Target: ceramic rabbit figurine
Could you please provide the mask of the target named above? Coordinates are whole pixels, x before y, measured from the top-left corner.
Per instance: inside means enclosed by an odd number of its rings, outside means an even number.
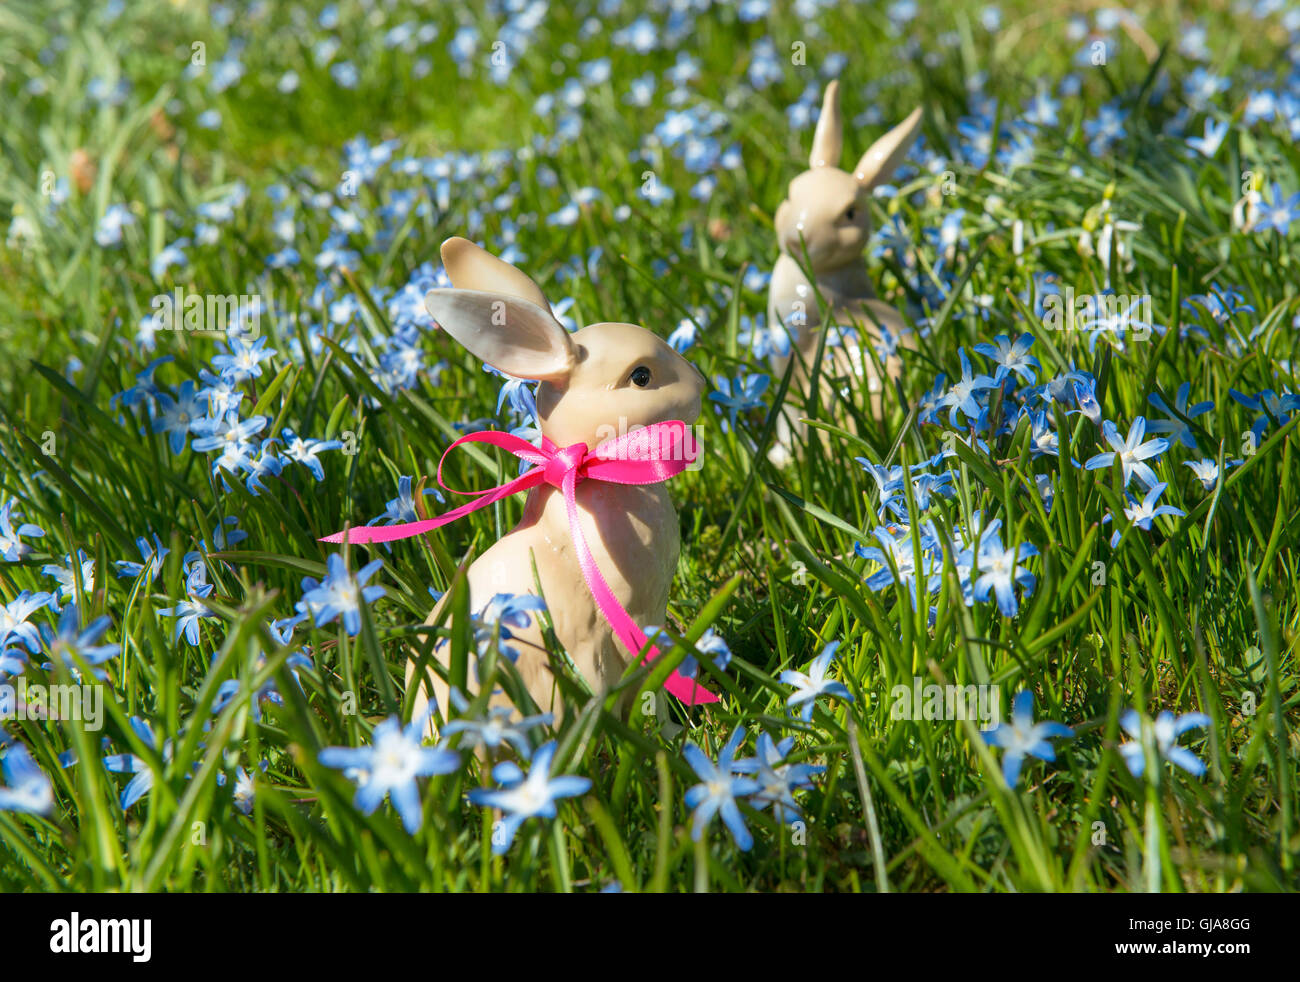
[[[425,305],[444,331],[485,363],[511,377],[541,380],[535,397],[542,434],[561,449],[582,443],[593,449],[612,433],[676,419],[688,425],[698,419],[706,379],[687,361],[648,329],[625,323],[595,323],[571,334],[556,320],[542,291],[526,274],[463,238],[450,238],[440,250],[453,289],[430,290]],[[601,693],[618,681],[633,656],[620,644],[588,587],[570,529],[566,498],[557,487],[544,482],[529,492],[521,522],[474,561],[468,572],[471,611],[478,612],[497,594],[536,594],[533,564],[556,636],[593,691]],[[664,484],[621,484],[589,479],[576,485],[577,513],[588,547],[611,591],[637,625],[664,624],[668,594],[678,561],[679,531],[677,514]],[[519,673],[540,709],[560,714],[562,708],[535,614],[526,630],[511,628]],[[447,682],[430,671],[431,688],[443,713],[449,705]],[[427,702],[423,686],[413,708],[417,719]],[[417,666],[408,664],[408,688]],[[435,607],[426,623],[432,623],[440,611]],[[470,689],[477,690],[471,665]]]
[[[874,188],[888,179],[904,158],[919,131],[920,108],[870,146],[851,173],[840,169],[842,130],[837,80],[829,83],[825,91],[823,105],[813,138],[809,169],[791,180],[787,198],[779,205],[774,220],[780,251],[769,283],[768,320],[773,330],[784,322],[803,358],[792,378],[792,389],[808,394],[808,368],[818,349],[820,331],[832,322],[843,328],[855,326],[862,343],[880,341],[879,324],[909,347],[905,325],[896,310],[876,299],[862,257],[870,232],[869,199]],[[883,385],[871,356],[846,339],[844,346],[830,347],[825,350],[834,354],[834,363],[822,370],[834,375],[861,376],[872,396],[872,413],[879,415]],[[779,466],[792,459],[794,430],[783,416],[769,456]],[[773,354],[770,365],[778,378],[786,371],[791,355]],[[820,311],[816,293],[799,263],[812,270],[817,287],[830,310]],[[886,373],[895,378],[902,367],[896,355],[885,360]]]

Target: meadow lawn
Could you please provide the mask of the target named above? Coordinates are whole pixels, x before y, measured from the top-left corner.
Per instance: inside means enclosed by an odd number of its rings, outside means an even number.
[[[0,28],[0,890],[351,891],[1288,891],[1298,885],[1300,555],[1297,239],[1300,224],[1300,15],[1268,0],[1177,5],[655,0],[334,3],[5,0]],[[666,338],[710,380],[700,424],[703,464],[672,479],[682,544],[661,659],[625,675],[626,717],[567,676],[564,724],[488,716],[483,698],[441,708],[460,722],[435,750],[407,728],[406,658],[437,595],[449,594],[450,672],[511,675],[510,625],[522,612],[508,599],[470,611],[463,568],[520,518],[520,495],[416,540],[339,549],[318,539],[349,524],[404,522],[457,504],[434,480],[443,449],[467,431],[495,428],[537,437],[531,386],[505,382],[443,333],[422,305],[429,288],[448,285],[437,247],[455,234],[481,243],[539,281],[566,327],[627,319]],[[878,419],[862,389],[839,383],[806,401],[768,362],[790,339],[765,313],[776,250],[771,216],[806,161],[823,90],[840,78],[847,161],[920,104],[924,133],[895,179],[872,198],[871,281],[908,322],[915,343]],[[514,456],[475,448],[447,458],[450,488],[486,488],[518,474]],[[673,667],[693,668],[722,701],[689,711],[657,691]],[[767,458],[780,408],[812,422],[795,462],[778,469]],[[61,713],[54,692],[86,697]]]

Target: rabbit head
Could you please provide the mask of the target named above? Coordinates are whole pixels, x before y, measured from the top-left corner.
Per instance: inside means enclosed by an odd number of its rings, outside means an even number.
[[[921,108],[915,109],[906,119],[876,141],[863,155],[851,173],[839,168],[843,144],[837,80],[829,83],[825,91],[823,105],[815,130],[809,168],[791,181],[787,198],[778,208],[774,220],[781,251],[802,260],[805,246],[813,271],[833,270],[857,260],[862,255],[870,233],[869,199],[874,188],[886,181],[904,158],[920,129]]]
[[[426,307],[446,333],[487,364],[510,377],[539,380],[536,402],[543,434],[561,448],[584,442],[590,447],[637,427],[675,419],[691,424],[698,418],[705,379],[690,363],[650,330],[627,323],[595,323],[571,334],[557,321],[541,289],[524,273],[463,238],[453,237],[442,244],[441,255],[453,288],[432,290],[425,296]]]

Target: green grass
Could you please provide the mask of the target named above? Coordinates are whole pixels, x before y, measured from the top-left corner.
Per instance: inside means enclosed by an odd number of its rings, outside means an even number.
[[[923,231],[963,207],[967,242],[940,270],[955,280],[884,419],[872,420],[858,395],[807,411],[819,420],[797,465],[777,472],[765,460],[781,379],[734,430],[705,407],[705,466],[672,480],[683,540],[668,626],[688,644],[712,626],[735,652],[726,674],[709,672],[724,702],[704,712],[635,697],[626,720],[577,699],[558,738],[557,770],[591,778],[591,791],[561,804],[556,822],[529,821],[504,857],[490,853],[493,814],[466,802],[465,791],[490,782],[476,760],[423,786],[424,827],[409,837],[391,805],[360,815],[350,781],[316,761],[321,747],[359,745],[402,701],[406,654],[431,605],[428,587],[464,596],[456,571],[520,517],[522,497],[388,552],[351,549],[350,568],[382,556],[385,597],[366,609],[361,634],[302,624],[288,649],[267,632],[326,570],[321,536],[381,513],[402,474],[430,480],[458,422],[493,415],[498,383],[448,337],[425,335],[426,362],[448,364],[393,395],[375,386],[372,369],[391,326],[385,303],[364,302],[351,324],[353,351],[330,343],[297,357],[330,216],[301,202],[304,189],[331,192],[343,178],[345,140],[398,138],[395,159],[517,147],[555,134],[532,104],[594,58],[610,56],[613,82],[588,86],[582,138],[494,168],[493,190],[453,181],[451,194],[387,168],[360,189],[362,262],[339,291],[398,290],[450,234],[484,238],[495,252],[512,220],[527,271],[580,322],[632,319],[665,336],[688,316],[702,329],[688,357],[711,378],[768,369],[736,342],[742,319],[764,311],[765,295],[741,285],[747,264],[767,271],[777,255],[769,217],[806,159],[810,130],[792,134],[784,116],[830,52],[846,53],[845,119],[869,109],[862,87],[875,83],[883,123],[924,104],[926,142],[956,160],[956,120],[969,113],[967,82],[982,71],[1005,119],[1072,68],[1063,15],[1008,3],[998,33],[978,26],[978,4],[912,23],[909,53],[878,6],[835,8],[806,23],[781,2],[769,23],[738,24],[729,8],[701,15],[680,46],[700,64],[688,101],[725,114],[721,144],[740,143],[745,160],[702,205],[687,194],[697,177],[665,150],[646,163],[628,161],[661,116],[675,49],[640,56],[580,31],[589,4],[555,5],[504,85],[479,66],[462,78],[446,52],[457,23],[451,9],[394,9],[372,24],[347,1],[336,36],[361,77],[349,92],[313,61],[317,12],[278,3],[217,28],[205,3],[136,3],[109,24],[71,4],[16,1],[0,12],[0,231],[34,218],[30,240],[0,239],[0,495],[46,532],[21,561],[0,565],[0,601],[53,586],[40,567],[85,549],[97,574],[74,590],[85,619],[106,613],[122,655],[110,661],[103,732],[69,722],[7,721],[54,783],[55,805],[48,817],[0,812],[0,890],[599,890],[1092,891],[1278,891],[1296,887],[1300,482],[1294,418],[1242,453],[1254,413],[1228,393],[1296,390],[1296,234],[1240,233],[1231,224],[1244,176],[1298,190],[1298,156],[1283,127],[1239,122],[1253,68],[1273,70],[1286,36],[1273,18],[1251,32],[1227,32],[1228,13],[1208,11],[1213,71],[1235,80],[1213,114],[1234,124],[1213,158],[1186,154],[1182,138],[1162,135],[1193,63],[1177,52],[1181,21],[1156,8],[1103,65],[1076,68],[1083,86],[1020,169],[951,163],[951,176],[916,174],[874,216],[899,215],[914,244],[915,269],[872,258],[881,294],[903,306],[939,259]],[[1076,367],[1095,373],[1104,414],[1122,429],[1184,383],[1215,407],[1193,423],[1204,456],[1245,461],[1207,494],[1172,449],[1159,466],[1166,502],[1186,512],[1107,545],[1124,500],[1120,474],[1031,457],[1027,423],[979,451],[907,411],[942,372],[958,378],[958,347],[1030,331],[1045,377]],[[179,286],[199,294],[258,294],[285,314],[261,321],[277,357],[247,389],[243,406],[309,437],[355,436],[356,454],[324,453],[324,481],[293,465],[256,497],[211,477],[210,454],[172,453],[140,408],[110,402],[155,355],[174,356],[156,375],[165,388],[196,377],[221,349],[210,337],[160,333],[152,356],[131,340],[152,296]],[[952,562],[919,612],[901,585],[873,593],[854,543],[872,544],[880,495],[854,459],[913,464],[952,446],[955,493],[927,513],[946,535],[1000,517],[1004,541],[1035,544],[1037,586],[1010,619],[989,602],[966,606]],[[746,808],[755,847],[741,853],[717,822],[695,843],[683,794],[697,780],[681,752],[689,740],[714,757],[736,727],[797,737],[791,760],[822,765],[796,830]],[[926,682],[997,685],[1004,710],[1021,688],[1035,692],[1037,716],[1075,726],[1053,765],[1030,759],[1014,790],[970,720],[891,719],[892,686]],[[1076,246],[1107,214],[1142,225],[1110,263],[1116,293],[1150,296],[1164,335],[1116,348],[1044,327],[1020,298],[1045,271],[1084,295],[1108,283],[1106,263]],[[1213,724],[1182,741],[1209,765],[1201,780],[1159,762],[1135,779],[1117,752],[1121,711],[1203,711]],[[840,640],[835,669],[854,701],[821,699],[810,724],[789,717],[779,676]],[[189,265],[154,278],[149,262],[239,179],[251,192],[213,244],[189,247]],[[198,646],[175,640],[167,609],[186,597],[181,555],[202,547],[214,588]],[[274,181],[294,186],[301,268],[269,272]],[[182,73],[194,41],[206,43],[208,71],[236,36],[246,39],[243,79],[220,94]],[[126,779],[98,766],[101,736],[154,771],[154,789],[126,812],[118,801]],[[413,78],[414,55],[383,47],[384,31],[410,18],[439,24],[429,76]],[[1254,308],[1193,337],[1178,330],[1197,314],[1183,300],[1231,287]],[[448,460],[448,485],[481,488],[514,475],[513,458],[466,453]],[[1091,154],[1082,124],[1112,97],[1131,110],[1126,135],[1107,154]],[[137,558],[135,537],[155,533],[172,549],[157,581],[112,576],[112,561]],[[768,34],[777,48],[784,79],[759,93],[740,91],[753,43]],[[1063,460],[1106,450],[1092,422],[1056,409]],[[79,148],[96,167],[47,222],[42,175],[68,176]],[[115,249],[94,243],[99,216],[125,201],[137,218]],[[378,209],[403,187],[425,204],[382,240]],[[249,816],[233,806],[233,772],[265,762]],[[91,78],[132,81],[122,105],[95,107],[85,96]],[[660,78],[652,110],[623,104],[628,81],[648,70]],[[571,228],[545,222],[586,185],[601,191]],[[637,196],[647,169],[676,192],[665,206]],[[249,539],[219,550],[211,529],[233,514]],[[254,719],[249,697],[271,680],[285,698]],[[146,717],[170,756],[146,747],[127,720]],[[285,659],[306,644],[316,666],[291,680]],[[468,658],[466,622],[450,624],[454,661]],[[846,157],[881,132],[877,124],[847,136]],[[233,678],[240,693],[213,716],[217,687]],[[1056,503],[1043,509],[1034,475],[1051,476]],[[484,60],[498,21],[473,11],[482,35]],[[797,40],[808,43],[808,67],[786,64]],[[590,273],[561,274],[599,245]],[[293,96],[275,88],[287,68],[301,77]],[[648,693],[657,678],[639,670],[625,684]],[[519,182],[504,213],[485,202]],[[196,117],[215,107],[223,123],[206,131]],[[1024,222],[1024,252],[1013,251],[1015,221]]]

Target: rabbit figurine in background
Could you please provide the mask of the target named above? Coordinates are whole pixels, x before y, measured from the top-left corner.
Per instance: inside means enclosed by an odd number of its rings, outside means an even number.
[[[556,320],[542,291],[526,274],[465,239],[456,237],[445,241],[440,251],[453,288],[429,291],[425,304],[444,331],[485,363],[511,377],[540,380],[535,400],[543,437],[562,449],[582,444],[594,449],[611,434],[675,420],[691,425],[698,417],[706,379],[687,361],[651,331],[626,323],[595,323],[571,334]],[[552,484],[542,483],[530,490],[520,523],[476,559],[467,571],[471,611],[480,612],[495,596],[535,594],[538,582],[557,638],[592,690],[601,694],[618,682],[634,655],[621,645],[586,581],[571,531],[565,495]],[[679,552],[679,520],[665,485],[585,480],[576,485],[577,516],[591,554],[614,596],[637,626],[663,623]],[[560,717],[562,710],[536,613],[527,628],[510,627],[520,675],[539,708]],[[415,719],[425,710],[429,687],[443,713],[448,710],[448,684],[432,670],[413,705]],[[413,659],[407,670],[408,689],[417,668]],[[437,605],[425,623],[433,623],[440,611]],[[470,689],[478,688],[471,665]]]
[[[821,329],[832,323],[843,329],[843,343],[832,346],[828,336],[826,352],[834,356],[834,364],[825,366],[823,373],[861,378],[871,395],[872,414],[879,416],[884,385],[869,352],[857,350],[851,329],[857,330],[857,341],[867,345],[881,341],[880,327],[905,346],[912,346],[903,320],[895,309],[876,299],[862,256],[870,234],[869,199],[874,188],[886,181],[903,159],[920,130],[920,107],[866,150],[851,173],[840,169],[842,130],[837,80],[829,82],[811,147],[810,168],[790,181],[788,197],[779,205],[774,220],[780,251],[769,283],[768,320],[773,331],[785,324],[802,359],[795,367],[791,388],[807,395],[811,365],[817,351]],[[780,467],[793,458],[796,431],[783,416],[768,458]],[[791,354],[774,353],[770,363],[778,378],[786,371]],[[888,376],[896,378],[902,368],[896,355],[891,355],[883,362]],[[815,274],[816,292],[800,267],[800,262]],[[817,291],[830,309],[819,310]]]

